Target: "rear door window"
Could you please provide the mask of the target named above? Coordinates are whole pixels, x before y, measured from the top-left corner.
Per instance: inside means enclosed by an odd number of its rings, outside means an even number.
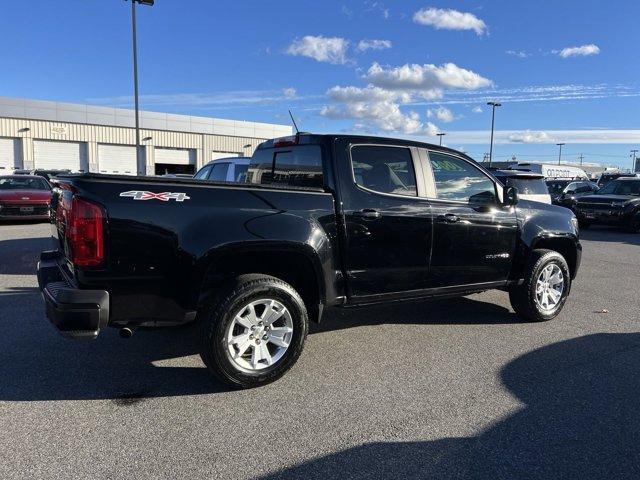
[[[411,152],[409,148],[401,147],[367,145],[365,146],[354,146],[351,150],[352,167],[355,184],[367,189],[382,193],[410,196],[417,196],[416,179]]]

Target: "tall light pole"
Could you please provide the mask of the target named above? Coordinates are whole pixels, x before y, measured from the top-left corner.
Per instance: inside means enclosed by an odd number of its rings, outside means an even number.
[[[636,154],[638,153],[638,149],[635,149],[631,150],[632,163],[632,167],[631,172],[634,173],[636,172]]]
[[[562,164],[561,163],[562,146],[566,144],[564,143],[558,143],[555,145],[559,146],[559,150],[558,165]]]
[[[500,107],[502,103],[496,102],[487,102],[487,105],[492,106],[492,114],[491,135],[490,145],[489,160],[489,167],[491,167],[492,161],[492,153],[493,143],[494,133],[495,115],[495,111],[496,107]]]
[[[153,6],[155,0],[131,0],[132,35],[133,63],[134,94],[135,114],[135,139],[137,166],[138,175],[146,174],[146,162],[143,155],[142,155],[140,143],[139,112],[139,99],[138,76],[137,53],[137,36],[136,13],[136,3],[140,3],[142,5]]]
[[[439,136],[439,145],[442,146],[442,139],[444,135],[445,137],[446,133],[442,132],[435,135]]]

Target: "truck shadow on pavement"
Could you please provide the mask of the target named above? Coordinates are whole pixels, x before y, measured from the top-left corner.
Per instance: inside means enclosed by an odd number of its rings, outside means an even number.
[[[47,321],[40,293],[37,288],[18,287],[0,292],[0,323],[3,329],[0,346],[0,400],[21,401],[109,399],[122,406],[132,405],[150,398],[217,393],[230,390],[211,376],[202,363],[198,354],[198,331],[195,325],[139,331],[129,341],[119,338],[115,329],[104,329],[96,341],[73,341],[62,338]],[[424,303],[362,308],[349,311],[329,312],[322,324],[313,326],[311,334],[358,326],[391,323],[441,324],[446,323],[511,323],[516,317],[505,308],[480,301],[463,298],[429,303],[430,307],[425,310]]]
[[[628,334],[598,334],[580,337],[549,345],[527,353],[508,363],[501,371],[502,384],[524,404],[518,411],[471,437],[447,438],[421,442],[390,442],[370,443],[318,458],[260,478],[267,480],[298,478],[331,479],[475,479],[479,480],[516,479],[640,479],[640,333]]]
[[[35,237],[33,238],[25,238],[4,240],[0,241],[0,275],[30,275],[35,274],[40,252],[51,248],[51,239],[46,237]]]

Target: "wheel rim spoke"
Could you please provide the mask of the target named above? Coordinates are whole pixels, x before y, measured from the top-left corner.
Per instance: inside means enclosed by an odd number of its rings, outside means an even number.
[[[289,334],[294,330],[288,327],[277,327],[272,329],[271,329],[270,333],[269,342],[281,347],[287,348],[290,342],[287,338]]]
[[[562,298],[564,291],[565,278],[561,269],[557,264],[551,263],[542,269],[536,282],[535,296],[535,301],[541,310],[546,311],[550,311],[556,308]]]
[[[275,301],[271,301],[271,303],[266,307],[264,312],[262,316],[261,321],[263,321],[264,325],[268,326],[272,324],[278,320],[284,313],[284,308],[279,303]],[[282,308],[277,307],[280,305]]]
[[[285,305],[279,301],[271,298],[266,298],[252,301],[239,309],[233,320],[227,328],[226,335],[228,352],[233,365],[240,370],[247,370],[252,371],[264,369],[280,361],[290,346],[294,330],[292,317]]]

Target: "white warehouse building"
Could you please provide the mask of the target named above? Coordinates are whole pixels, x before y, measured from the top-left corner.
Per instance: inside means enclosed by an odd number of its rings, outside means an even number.
[[[89,172],[134,175],[138,173],[135,144],[135,118],[133,110],[57,102],[0,97],[0,175],[12,174],[15,169],[68,169],[75,172]],[[234,156],[250,156],[259,143],[266,139],[293,134],[291,126],[152,112],[140,111],[140,135],[146,169],[146,175],[170,173],[192,173],[212,159]]]

